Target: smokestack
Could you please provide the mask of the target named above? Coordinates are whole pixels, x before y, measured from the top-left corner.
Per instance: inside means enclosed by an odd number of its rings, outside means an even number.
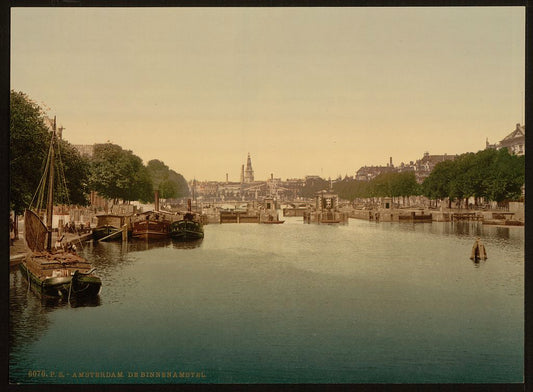
[[[393,165],[392,161],[392,157],[390,157],[390,164],[391,168]]]
[[[271,173],[271,180],[273,180],[273,173]]]
[[[230,182],[228,180],[228,173],[226,173],[226,183]]]
[[[159,195],[158,190],[155,190],[155,205],[154,209],[155,211],[159,211]]]

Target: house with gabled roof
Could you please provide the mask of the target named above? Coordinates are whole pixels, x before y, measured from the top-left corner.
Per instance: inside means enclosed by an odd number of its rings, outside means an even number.
[[[516,128],[512,131],[499,142],[495,144],[490,144],[486,139],[486,149],[493,148],[497,149],[506,148],[508,149],[509,153],[517,155],[525,155],[525,125],[521,125],[516,123]]]

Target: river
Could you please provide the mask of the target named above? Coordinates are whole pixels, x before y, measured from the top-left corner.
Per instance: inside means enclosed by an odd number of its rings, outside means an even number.
[[[63,384],[126,383],[507,383],[524,381],[524,227],[498,227],[472,223],[378,223],[352,219],[343,226],[303,224],[301,218],[287,218],[283,225],[237,224],[206,224],[204,240],[190,244],[171,242],[87,243],[80,252],[93,263],[104,284],[98,300],[83,304],[42,302],[34,292],[27,290],[28,284],[17,269],[10,271],[10,293],[9,378],[12,383],[59,383]],[[468,258],[476,237],[482,237],[489,259],[476,264]]]

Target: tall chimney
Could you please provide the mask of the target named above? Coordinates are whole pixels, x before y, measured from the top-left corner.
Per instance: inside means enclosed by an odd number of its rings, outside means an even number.
[[[228,180],[228,173],[226,173],[226,183],[230,182]]]
[[[393,165],[392,161],[392,157],[390,157],[390,164],[391,168]]]
[[[155,211],[159,211],[159,194],[158,190],[155,190],[155,204],[154,209]]]

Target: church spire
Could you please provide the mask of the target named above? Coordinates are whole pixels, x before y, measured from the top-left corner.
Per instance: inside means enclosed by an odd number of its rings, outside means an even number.
[[[255,181],[254,180],[254,173],[252,167],[250,153],[248,153],[247,162],[245,171],[244,176],[244,182],[248,182],[247,183]]]

